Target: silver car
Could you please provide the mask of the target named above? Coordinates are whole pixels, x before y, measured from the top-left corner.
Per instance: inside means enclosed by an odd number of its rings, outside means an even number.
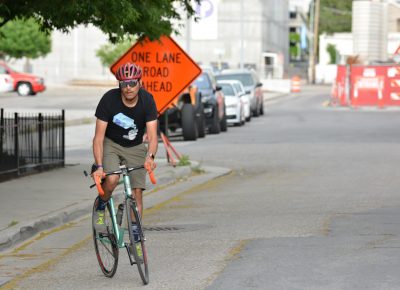
[[[243,125],[245,122],[245,116],[243,100],[241,98],[242,94],[235,85],[236,81],[218,81],[217,84],[221,87],[223,92],[225,96],[225,101],[226,115],[228,124],[233,124],[239,126]]]
[[[251,107],[252,115],[256,117],[264,114],[263,94],[262,89],[262,84],[259,79],[256,73],[252,70],[223,70],[222,73],[216,76],[216,80],[236,80],[240,81],[243,85],[245,89],[246,93],[250,95],[250,103]]]

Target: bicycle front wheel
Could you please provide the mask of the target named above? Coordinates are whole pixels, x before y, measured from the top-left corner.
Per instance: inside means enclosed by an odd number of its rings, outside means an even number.
[[[95,218],[96,214],[95,213],[97,207],[98,197],[97,197],[94,203],[93,210],[92,220],[93,236],[94,245],[97,258],[101,270],[105,276],[110,278],[113,277],[116,272],[118,264],[119,250],[116,239],[113,229],[112,223],[111,216],[110,204],[108,202],[105,209],[104,216],[104,226],[102,230],[96,225],[97,221]]]
[[[145,240],[142,226],[140,217],[137,209],[136,204],[133,200],[129,198],[126,203],[126,208],[128,229],[130,242],[130,251],[134,258],[141,278],[144,284],[147,285],[149,282],[149,275],[148,262],[147,251],[145,245]],[[132,224],[133,222],[137,224],[140,241],[136,242],[133,233],[133,228]]]

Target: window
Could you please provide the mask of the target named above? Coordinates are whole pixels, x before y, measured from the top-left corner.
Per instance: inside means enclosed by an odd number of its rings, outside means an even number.
[[[400,18],[397,19],[397,24],[396,31],[399,32],[400,32]]]
[[[225,95],[234,96],[235,94],[233,88],[230,84],[219,84],[221,87],[224,94]]]
[[[290,19],[296,19],[297,17],[297,12],[293,11],[292,10],[289,14]]]

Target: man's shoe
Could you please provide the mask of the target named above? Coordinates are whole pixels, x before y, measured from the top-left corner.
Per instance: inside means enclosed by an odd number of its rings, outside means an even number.
[[[141,258],[143,254],[142,252],[142,248],[140,243],[137,243],[135,244],[137,253],[139,258]]]
[[[141,245],[140,243],[135,243],[135,245],[134,246],[130,245],[129,248],[130,253],[133,257],[134,256],[134,252],[133,254],[134,249],[133,247],[137,248],[136,249],[137,255],[138,256],[136,262],[138,263],[142,263],[143,261],[143,255]]]
[[[94,213],[93,219],[94,221],[94,226],[97,232],[101,232],[104,233],[107,231],[105,223],[105,210],[96,210]]]
[[[132,223],[132,231],[134,239],[135,244],[136,243],[140,242],[140,235],[138,225],[136,223]]]

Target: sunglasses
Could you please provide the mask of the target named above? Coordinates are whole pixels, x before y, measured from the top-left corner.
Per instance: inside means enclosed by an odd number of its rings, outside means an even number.
[[[136,86],[139,82],[139,80],[130,80],[126,81],[121,81],[119,82],[120,88],[126,88],[128,86],[132,88]]]

